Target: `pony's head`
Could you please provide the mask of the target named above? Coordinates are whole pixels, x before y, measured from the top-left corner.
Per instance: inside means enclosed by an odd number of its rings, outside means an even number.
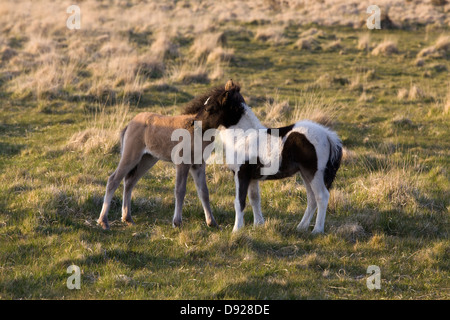
[[[218,87],[213,89],[209,92],[194,99],[186,108],[184,112],[186,114],[195,114],[195,121],[202,121],[203,130],[214,128],[221,126],[229,127],[233,125],[237,124],[244,112],[244,108],[242,104],[246,102],[240,93],[240,86],[236,84],[230,79],[225,85],[224,87]]]

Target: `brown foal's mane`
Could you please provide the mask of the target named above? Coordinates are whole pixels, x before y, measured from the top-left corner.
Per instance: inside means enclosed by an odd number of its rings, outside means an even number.
[[[186,104],[182,113],[182,114],[189,115],[197,114],[204,106],[205,101],[206,101],[210,96],[212,100],[215,100],[226,91],[224,87],[223,86],[219,86],[210,90],[206,93],[200,95],[196,97],[188,103]]]

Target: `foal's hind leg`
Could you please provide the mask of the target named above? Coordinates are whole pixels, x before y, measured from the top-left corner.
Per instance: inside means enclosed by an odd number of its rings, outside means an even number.
[[[158,159],[148,154],[144,154],[141,160],[137,166],[127,174],[124,180],[124,191],[123,195],[122,216],[122,221],[131,224],[135,224],[131,216],[131,197],[132,191],[138,181],[148,170],[152,168],[154,164],[158,161]]]
[[[175,195],[175,210],[173,220],[173,227],[177,227],[181,226],[182,220],[182,208],[185,195],[186,191],[186,186],[187,178],[191,164],[181,164],[176,166],[176,172]]]
[[[298,224],[297,229],[299,231],[303,231],[307,230],[309,226],[315,211],[316,211],[317,205],[314,193],[312,190],[310,183],[305,179],[304,178],[304,182],[307,192],[307,207],[302,219],[300,223]]]
[[[120,183],[123,178],[140,162],[142,155],[141,150],[135,150],[132,152],[124,150],[121,159],[117,168],[113,174],[109,177],[106,188],[102,210],[99,218],[96,222],[104,229],[109,229],[109,223],[107,217],[113,195]]]
[[[314,193],[317,204],[318,209],[316,221],[315,226],[312,232],[313,234],[318,233],[323,233],[327,207],[329,198],[329,193],[324,183],[323,171],[317,171],[314,178],[311,182],[311,186]]]
[[[200,165],[193,165],[190,170],[190,172],[194,180],[199,198],[200,198],[204,211],[207,225],[211,227],[218,227],[213,215],[212,214],[210,206],[209,193],[206,182],[206,172],[205,174],[206,164]]]

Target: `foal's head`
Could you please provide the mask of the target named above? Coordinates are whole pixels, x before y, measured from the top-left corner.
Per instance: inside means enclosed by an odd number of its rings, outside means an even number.
[[[198,97],[191,102],[186,108],[184,114],[196,114],[195,120],[202,121],[203,131],[212,128],[217,128],[222,125],[222,126],[229,127],[236,124],[244,113],[244,107],[241,105],[246,102],[240,93],[240,86],[236,84],[235,85],[231,79],[226,83],[225,87],[218,87],[213,89],[208,93]]]

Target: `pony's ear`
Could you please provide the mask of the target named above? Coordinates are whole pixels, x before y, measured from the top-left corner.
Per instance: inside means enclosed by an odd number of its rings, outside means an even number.
[[[235,87],[235,85],[232,80],[231,78],[230,81],[229,79],[225,85],[225,90],[228,91]]]
[[[219,98],[219,103],[223,106],[225,105],[229,97],[229,91],[225,91]]]

